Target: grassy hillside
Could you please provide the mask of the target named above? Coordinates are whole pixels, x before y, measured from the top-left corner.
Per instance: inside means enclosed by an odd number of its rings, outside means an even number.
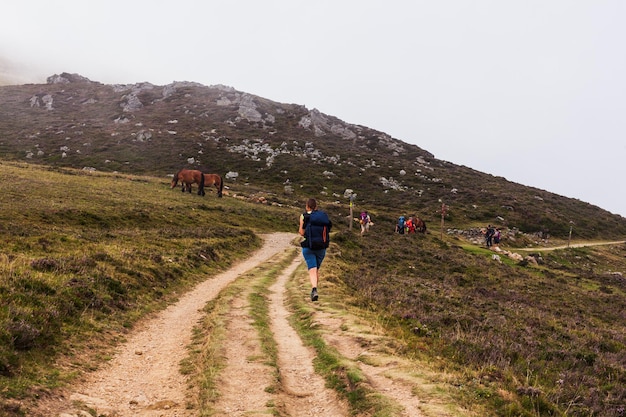
[[[377,316],[380,323],[396,335],[404,355],[425,358],[458,377],[459,392],[468,403],[482,402],[500,416],[620,416],[626,399],[626,315],[626,283],[622,274],[626,269],[626,246],[620,245],[533,252],[539,263],[492,258],[493,253],[447,233],[441,235],[434,224],[429,235],[393,235],[394,210],[372,209],[374,224],[370,234],[360,237],[356,228],[349,231],[346,205],[320,200],[335,222],[334,237],[322,280],[331,280],[346,287],[348,304]],[[66,383],[107,356],[139,317],[162,307],[191,285],[221,270],[260,244],[253,232],[294,231],[301,204],[283,204],[290,196],[271,194],[249,186],[232,187],[224,198],[218,200],[214,193],[203,197],[170,189],[168,178],[97,173],[61,168],[51,168],[5,162],[0,165],[2,250],[0,254],[0,388],[6,413],[15,409],[11,400],[33,398]],[[280,204],[258,204],[259,195]]]
[[[214,194],[203,197],[170,189],[169,181],[147,177],[100,174],[74,170],[1,163],[0,181],[4,184],[0,196],[0,225],[2,244],[0,259],[0,389],[3,398],[29,396],[71,380],[77,373],[89,369],[93,361],[104,356],[112,345],[120,340],[138,318],[169,303],[193,284],[228,267],[231,263],[259,246],[261,240],[251,231],[286,230],[294,214],[268,205],[246,204],[235,198],[217,199]]]
[[[465,376],[458,381],[470,403],[478,398],[486,400],[494,407],[494,416],[622,416],[626,402],[626,281],[622,274],[626,269],[626,245],[618,245],[533,252],[540,263],[515,262],[503,256],[499,261],[492,258],[493,252],[446,236],[442,242],[436,232],[430,235],[394,235],[375,227],[371,234],[362,238],[352,233],[341,233],[334,239],[340,259],[330,279],[340,280],[352,290],[354,305],[378,313],[383,324],[396,332],[398,339],[406,343],[406,354],[439,363],[442,369],[453,370]]]
[[[559,238],[566,238],[571,226],[579,239],[626,237],[626,219],[584,202],[515,183],[437,158],[426,150],[370,128],[346,123],[330,115],[295,104],[279,103],[222,86],[204,86],[194,83],[175,83],[165,86],[142,83],[131,85],[103,85],[69,73],[56,78],[66,82],[0,87],[0,156],[4,159],[58,167],[91,168],[98,171],[165,177],[186,166],[224,175],[230,172],[239,176],[226,182],[250,185],[279,196],[284,203],[293,204],[311,195],[322,196],[329,201],[346,202],[344,195],[347,188],[357,194],[356,200],[361,206],[384,209],[394,215],[415,213],[431,222],[437,221],[442,200],[448,207],[448,221],[456,227],[493,224],[531,234],[540,233]]]

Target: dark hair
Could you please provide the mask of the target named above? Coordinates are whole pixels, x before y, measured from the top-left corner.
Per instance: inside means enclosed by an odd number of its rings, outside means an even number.
[[[316,210],[317,208],[317,201],[313,198],[309,198],[307,201],[306,205],[312,210]]]

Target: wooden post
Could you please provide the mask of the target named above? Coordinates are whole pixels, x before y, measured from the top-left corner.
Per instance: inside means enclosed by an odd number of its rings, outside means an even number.
[[[353,224],[352,226],[353,220],[353,196],[350,196],[350,205],[349,203],[350,211],[350,215],[348,220],[349,222],[349,230],[352,231]]]
[[[444,219],[446,212],[446,207],[444,203],[442,201],[441,212],[441,240],[443,240],[444,223]]]
[[[572,231],[573,226],[571,224],[570,227],[568,240],[568,244],[567,246],[569,249],[571,241]]]

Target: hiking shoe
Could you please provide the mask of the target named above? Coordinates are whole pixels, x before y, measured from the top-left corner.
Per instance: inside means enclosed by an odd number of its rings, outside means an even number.
[[[315,288],[313,288],[311,292],[311,299],[312,301],[316,301],[318,300],[318,296],[317,289]]]

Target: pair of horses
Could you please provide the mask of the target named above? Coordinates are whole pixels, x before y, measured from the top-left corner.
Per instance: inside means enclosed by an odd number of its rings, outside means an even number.
[[[205,186],[214,186],[217,191],[217,196],[221,198],[223,190],[223,181],[221,176],[217,174],[206,174],[199,170],[181,169],[174,176],[171,183],[171,188],[175,188],[180,181],[181,183],[182,193],[187,192],[191,193],[193,183],[194,184],[198,184],[198,190],[197,194],[203,196],[205,195]]]

